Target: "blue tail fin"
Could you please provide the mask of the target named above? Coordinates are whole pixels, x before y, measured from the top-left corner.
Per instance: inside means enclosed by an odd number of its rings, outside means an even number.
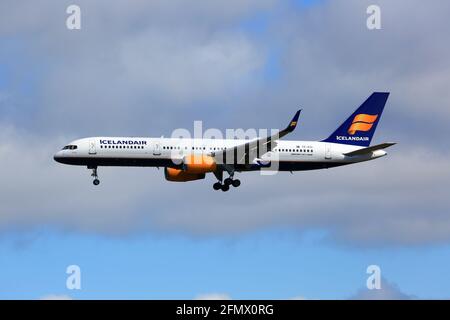
[[[322,141],[325,142],[347,144],[362,146],[366,147],[369,146],[378,123],[380,119],[385,105],[389,95],[389,93],[379,92],[374,92],[343,124],[325,140]]]

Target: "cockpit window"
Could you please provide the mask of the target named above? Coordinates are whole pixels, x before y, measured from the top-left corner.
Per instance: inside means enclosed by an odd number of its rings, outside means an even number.
[[[77,145],[66,145],[68,146],[64,146],[62,150],[73,150],[77,149]]]

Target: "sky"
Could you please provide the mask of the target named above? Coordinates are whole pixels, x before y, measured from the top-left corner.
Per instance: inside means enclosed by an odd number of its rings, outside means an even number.
[[[0,2],[0,299],[201,299],[208,298],[251,299],[449,299],[450,295],[450,201],[448,197],[450,170],[448,143],[450,112],[450,72],[447,13],[450,8],[448,1],[287,0],[169,1],[68,1],[44,0],[37,3],[7,0]],[[194,120],[203,120],[203,128],[278,128],[284,126],[299,107],[303,110],[297,129],[288,139],[319,140],[325,138],[374,91],[387,91],[391,93],[372,143],[392,141],[399,143],[388,150],[388,157],[347,167],[263,176],[256,172],[238,175],[243,185],[226,193],[213,191],[214,177],[188,183],[165,182],[163,172],[154,168],[99,168],[101,186],[93,187],[89,170],[55,163],[52,155],[70,141],[87,136],[170,136],[175,128],[193,129]],[[73,3],[81,7],[81,30],[66,29],[67,7]],[[368,290],[366,268],[372,264],[381,267],[382,290]],[[366,25],[368,5],[375,4],[381,8],[381,30],[369,30]],[[81,270],[81,289],[68,290],[66,268],[76,264]]]

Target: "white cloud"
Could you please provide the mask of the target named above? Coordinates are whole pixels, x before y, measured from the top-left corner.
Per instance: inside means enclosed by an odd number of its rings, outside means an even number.
[[[288,300],[305,300],[307,299],[303,296],[295,296],[293,297],[292,297]]]
[[[406,294],[400,290],[400,288],[394,283],[389,282],[385,279],[382,279],[382,284],[381,289],[376,289],[370,290],[366,288],[360,289],[355,295],[351,297],[351,299],[358,300],[405,300],[416,299],[416,296]]]
[[[228,294],[222,293],[208,293],[204,294],[201,294],[195,297],[195,300],[231,300],[231,298]]]
[[[73,300],[73,298],[67,295],[50,294],[45,296],[44,296],[39,299],[41,300]]]

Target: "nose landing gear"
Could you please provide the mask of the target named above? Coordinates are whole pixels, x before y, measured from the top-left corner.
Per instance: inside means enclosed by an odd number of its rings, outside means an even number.
[[[88,169],[92,169],[92,174],[90,175],[94,178],[93,183],[96,186],[100,184],[100,180],[98,178],[97,171],[97,167],[92,167],[94,168],[90,168]]]

